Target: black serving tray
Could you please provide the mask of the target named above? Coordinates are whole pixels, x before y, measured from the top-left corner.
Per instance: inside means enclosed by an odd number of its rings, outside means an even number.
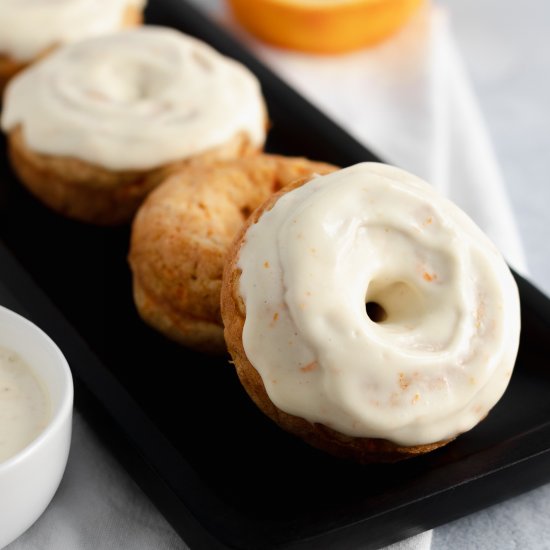
[[[9,169],[3,140],[0,144],[0,284],[0,302],[32,319],[55,339],[67,357],[76,380],[76,404],[191,548],[218,549],[347,549],[380,547],[485,507],[550,480],[550,301],[523,278],[517,277],[521,295],[523,330],[517,365],[509,390],[484,423],[448,446],[429,455],[398,464],[361,467],[326,456],[281,431],[256,409],[244,392],[227,360],[198,355],[167,341],[140,322],[133,306],[127,256],[129,228],[103,229],[66,220],[43,207],[20,186]],[[262,82],[273,125],[268,144],[269,151],[313,157],[343,165],[376,158],[295,93],[217,27],[182,0],[157,0],[147,9],[147,22],[172,26],[200,38],[249,66]]]

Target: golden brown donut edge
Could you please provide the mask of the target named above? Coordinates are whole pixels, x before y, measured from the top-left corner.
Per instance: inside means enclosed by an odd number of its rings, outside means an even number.
[[[246,233],[251,226],[256,223],[263,213],[271,209],[281,196],[307,182],[311,178],[305,178],[276,193],[254,212],[241,229],[232,245],[224,268],[221,293],[221,313],[224,325],[224,334],[228,350],[231,356],[238,376],[245,390],[260,410],[284,430],[300,438],[312,446],[339,458],[351,460],[364,464],[380,462],[395,462],[427,453],[445,445],[451,440],[416,446],[400,446],[388,440],[348,436],[319,423],[312,423],[300,417],[289,414],[280,409],[270,400],[261,376],[247,358],[242,339],[244,325],[246,317],[246,308],[239,291],[240,271],[237,265],[241,248],[246,239]]]
[[[53,210],[69,218],[99,225],[119,225],[130,221],[139,206],[148,193],[174,172],[185,168],[195,161],[211,162],[215,160],[245,156],[256,152],[257,148],[251,145],[249,138],[243,133],[239,133],[226,143],[191,158],[178,161],[148,170],[135,170],[113,171],[85,161],[71,157],[48,155],[35,152],[26,145],[22,128],[18,126],[8,134],[9,157],[13,168],[21,181],[32,194]]]
[[[261,154],[250,158],[209,164],[195,163],[186,170],[174,174],[149,195],[134,219],[129,256],[133,277],[134,301],[143,320],[169,338],[198,351],[214,354],[226,353],[220,309],[221,280],[224,262],[234,237],[253,210],[267,199],[273,192],[297,179],[313,173],[325,173],[335,170],[333,166],[304,159]]]

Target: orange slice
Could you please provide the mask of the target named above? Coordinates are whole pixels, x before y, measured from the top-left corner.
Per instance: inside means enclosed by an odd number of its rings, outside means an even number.
[[[265,41],[278,46],[317,53],[339,53],[377,43],[392,34],[402,26],[425,0],[229,0],[235,17],[245,28]]]

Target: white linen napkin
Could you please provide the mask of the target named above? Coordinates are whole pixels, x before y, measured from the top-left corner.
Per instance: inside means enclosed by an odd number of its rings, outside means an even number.
[[[392,39],[375,48],[339,57],[320,57],[283,51],[263,45],[244,34],[239,34],[263,60],[358,139],[386,160],[409,170],[431,182],[464,208],[495,241],[511,264],[524,272],[525,262],[515,224],[487,134],[449,30],[445,13],[432,7],[418,15],[410,25]],[[9,546],[9,550],[108,549],[130,550],[186,548],[163,518],[94,435],[77,412],[75,416],[73,444],[67,471],[61,486],[48,510],[28,532]],[[427,550],[431,546],[432,532],[428,532],[391,546],[391,550]],[[219,0],[194,0],[197,5],[211,9],[216,17],[224,17]]]
[[[83,419],[79,412],[75,410],[71,450],[66,472],[54,499],[46,511],[32,527],[18,539],[6,547],[6,550],[170,550],[187,548],[164,518],[105,447]]]
[[[381,156],[383,160],[406,169],[430,182],[465,210],[495,242],[509,262],[520,271],[525,271],[525,260],[516,225],[495,157],[480,113],[450,31],[446,12],[439,7],[427,6],[396,36],[376,47],[345,55],[331,56],[308,55],[267,46],[239,29],[224,10],[219,0],[207,0],[206,6],[249,46],[260,59],[363,144]]]

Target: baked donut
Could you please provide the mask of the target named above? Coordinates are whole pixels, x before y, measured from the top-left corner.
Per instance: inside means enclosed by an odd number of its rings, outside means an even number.
[[[266,112],[258,81],[245,67],[219,54],[204,43],[171,29],[156,27],[142,27],[82,41],[59,50],[14,78],[6,90],[2,127],[8,134],[11,161],[19,177],[32,193],[53,209],[70,217],[100,224],[118,224],[129,220],[147,193],[171,172],[186,166],[193,160],[215,160],[241,157],[261,149],[265,140]]]
[[[363,462],[399,460],[434,450],[475,426],[500,399],[510,380],[519,343],[520,319],[518,291],[512,275],[494,245],[462,211],[422,181],[397,168],[367,162],[284,189],[270,199],[250,217],[234,243],[224,271],[221,302],[226,342],[243,386],[262,411],[283,428],[326,452]]]
[[[220,309],[220,294],[223,263],[233,239],[250,213],[276,191],[299,178],[335,170],[332,166],[299,158],[288,158],[270,155],[259,155],[251,158],[210,164],[198,164],[174,175],[150,194],[138,211],[133,222],[129,260],[133,275],[133,287],[135,303],[142,318],[150,325],[177,342],[200,351],[219,353],[226,353]]]
[[[145,0],[69,0],[43,1],[0,0],[0,99],[5,85],[16,73],[59,46],[77,41],[94,35],[108,33],[126,27],[138,25],[141,21]]]

